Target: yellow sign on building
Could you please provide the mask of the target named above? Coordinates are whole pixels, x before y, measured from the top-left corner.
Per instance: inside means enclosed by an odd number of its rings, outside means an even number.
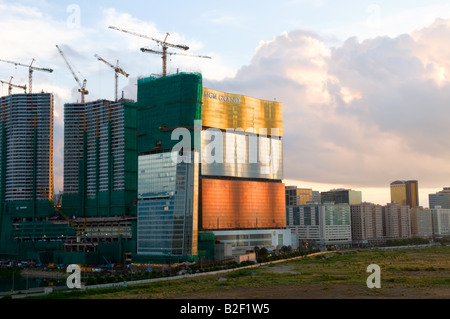
[[[282,137],[283,133],[282,108],[282,103],[278,102],[258,99],[242,95],[226,93],[206,88],[203,88],[202,114],[201,118],[203,127],[210,127],[222,129],[236,129],[240,128],[245,131],[253,129],[255,134],[264,134],[265,128],[268,136],[277,136]]]

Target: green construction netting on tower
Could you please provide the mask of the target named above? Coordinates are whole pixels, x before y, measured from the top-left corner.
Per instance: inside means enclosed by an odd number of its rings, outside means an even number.
[[[195,120],[201,120],[202,88],[202,78],[201,74],[195,73],[179,73],[160,78],[151,77],[138,80],[138,101],[137,134],[138,138],[137,143],[138,155],[145,153],[163,150],[169,150],[180,141],[177,139],[172,140],[172,133],[175,128],[180,127],[188,128],[191,132],[191,145],[193,146],[194,138],[193,129]]]

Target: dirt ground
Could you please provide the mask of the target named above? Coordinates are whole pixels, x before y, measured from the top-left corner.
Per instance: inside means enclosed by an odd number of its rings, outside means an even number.
[[[431,299],[450,298],[450,288],[443,288],[433,289],[400,287],[376,288],[371,289],[364,285],[348,284],[341,283],[336,285],[325,285],[321,286],[316,284],[286,285],[273,286],[269,288],[256,288],[248,289],[238,288],[214,291],[212,292],[203,292],[184,294],[180,294],[172,298],[175,299],[366,299],[382,298],[391,299]]]

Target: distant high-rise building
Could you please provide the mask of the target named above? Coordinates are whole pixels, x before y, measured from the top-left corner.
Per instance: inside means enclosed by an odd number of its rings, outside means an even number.
[[[450,209],[445,209],[438,206],[433,207],[435,208],[431,208],[432,213],[433,227],[433,235],[437,237],[449,236],[450,234]]]
[[[450,209],[450,187],[444,187],[442,191],[437,192],[434,194],[429,194],[429,206],[430,208],[434,208],[436,206],[441,206],[441,208],[446,209]]]
[[[289,206],[298,205],[297,202],[297,187],[295,186],[287,186],[285,187],[285,191],[286,201],[285,199],[286,206]]]
[[[324,203],[328,202],[332,202],[336,204],[346,203],[350,205],[352,205],[361,204],[362,200],[362,195],[361,191],[356,191],[348,189],[334,189],[329,191],[321,193],[321,202]]]
[[[286,193],[286,206],[297,205],[304,205],[308,203],[309,202],[313,201],[313,193],[312,189],[308,188],[299,188],[295,186],[287,186],[285,187]]]
[[[407,205],[411,208],[419,206],[418,184],[418,180],[407,180],[409,181],[402,180],[398,180],[391,183],[390,186],[391,199],[391,203],[397,203],[400,205]]]
[[[385,206],[383,206],[383,220],[384,236],[388,239],[392,239],[407,238],[411,237],[411,231],[410,208],[408,205],[401,205],[397,203],[389,203]]]
[[[382,206],[370,203],[363,203],[356,205],[351,205],[352,238],[354,243],[361,243],[365,244],[372,243],[376,243],[383,240],[383,223]]]
[[[411,236],[416,237],[432,237],[433,235],[432,211],[430,208],[424,208],[419,206],[417,207],[411,208],[410,214],[411,218]]]
[[[53,193],[53,95],[49,93],[30,94],[15,94],[0,98],[0,237],[0,252],[15,249],[10,243],[10,239],[14,238],[12,222],[17,222],[15,228],[20,230],[25,222],[37,223],[53,216],[54,212],[52,203]],[[27,238],[30,234],[23,233]]]

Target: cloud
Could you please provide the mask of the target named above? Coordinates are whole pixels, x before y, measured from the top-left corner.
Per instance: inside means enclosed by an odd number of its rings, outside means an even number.
[[[376,37],[359,42],[356,38],[350,38],[340,45],[329,49],[325,39],[313,32],[297,30],[282,34],[258,47],[250,63],[239,70],[235,77],[219,81],[204,80],[206,86],[224,91],[249,95],[268,100],[275,98],[283,103],[284,125],[284,166],[285,178],[321,183],[358,185],[366,187],[382,187],[397,179],[418,179],[422,187],[441,187],[447,184],[450,176],[450,133],[448,105],[450,98],[450,83],[447,75],[450,69],[446,56],[450,24],[449,20],[438,20],[430,26],[395,37]]]

